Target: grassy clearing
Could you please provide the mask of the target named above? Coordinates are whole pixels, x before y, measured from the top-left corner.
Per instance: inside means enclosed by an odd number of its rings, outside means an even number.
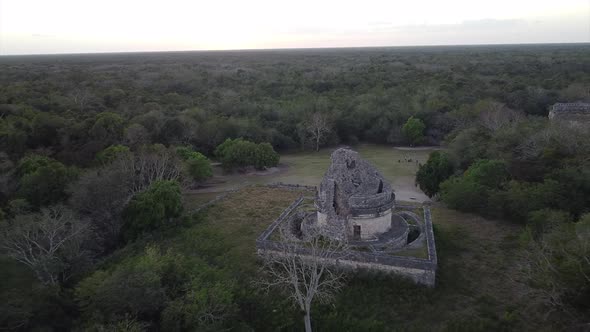
[[[200,193],[196,194],[192,193],[185,193],[183,196],[183,204],[184,208],[188,211],[192,210],[214,199],[222,193],[216,192],[207,192],[205,193]]]
[[[218,166],[215,170],[214,176],[209,182],[208,189],[198,190],[199,194],[193,194],[194,198],[202,193],[226,191],[239,188],[247,185],[268,184],[278,182],[316,186],[321,182],[323,176],[330,164],[330,155],[334,148],[326,148],[317,152],[309,151],[297,153],[292,153],[281,155],[281,166],[278,172],[264,175],[246,174],[224,174]],[[414,179],[419,163],[425,163],[429,154],[434,150],[428,149],[413,150],[411,151],[401,150],[388,146],[368,144],[364,144],[353,147],[357,152],[380,170],[383,175],[393,185],[399,200],[409,200],[413,197],[423,200],[428,199],[414,186]],[[405,160],[413,160],[408,162]]]
[[[513,258],[516,248],[516,235],[521,230],[517,227],[471,215],[449,210],[441,206],[434,206],[432,210],[439,263],[436,288],[432,290],[417,286],[400,279],[376,274],[354,276],[337,299],[332,310],[327,307],[320,307],[322,317],[317,317],[322,330],[341,329],[346,330],[365,327],[369,330],[400,330],[437,331],[441,330],[462,331],[523,330],[536,329],[541,323],[537,317],[526,316],[519,311],[522,300],[514,297],[524,286],[513,281],[508,273],[515,267]]]

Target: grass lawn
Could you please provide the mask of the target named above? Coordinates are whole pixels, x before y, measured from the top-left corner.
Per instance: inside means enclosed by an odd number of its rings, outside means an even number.
[[[330,164],[330,155],[334,148],[326,148],[318,152],[310,151],[298,153],[292,153],[281,155],[279,171],[275,173],[264,175],[232,174],[223,174],[220,168],[217,168],[208,188],[197,193],[226,191],[253,184],[268,184],[278,182],[316,186],[321,182],[323,176]],[[411,201],[412,197],[421,201],[429,199],[414,186],[414,179],[419,163],[425,163],[432,149],[423,149],[407,151],[394,148],[390,146],[362,144],[352,148],[364,158],[378,168],[385,178],[389,180],[393,187],[399,200]]]

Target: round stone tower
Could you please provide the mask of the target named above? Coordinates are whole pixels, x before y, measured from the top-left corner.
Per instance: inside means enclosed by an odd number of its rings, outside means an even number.
[[[380,235],[390,230],[392,223],[392,211],[394,207],[395,195],[390,185],[375,167],[360,157],[357,152],[344,148],[339,148],[331,154],[331,164],[324,176],[319,189],[316,201],[318,225],[323,229],[325,234],[340,239],[355,241],[363,241],[376,239]]]

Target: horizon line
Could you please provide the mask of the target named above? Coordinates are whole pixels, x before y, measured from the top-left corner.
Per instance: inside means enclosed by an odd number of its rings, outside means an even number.
[[[405,45],[359,46],[314,47],[288,47],[270,48],[216,49],[195,49],[189,50],[185,49],[173,50],[156,50],[134,51],[106,51],[72,52],[40,53],[4,54],[0,54],[0,57],[40,56],[65,55],[88,55],[111,54],[126,54],[149,53],[166,53],[213,52],[233,52],[256,51],[278,51],[301,50],[357,49],[386,48],[400,48],[423,47],[462,47],[485,46],[510,46],[529,45],[527,46],[537,45],[541,46],[546,45],[590,45],[590,41],[582,42],[544,42],[540,43],[536,42],[524,43],[493,43],[471,44],[427,44]]]

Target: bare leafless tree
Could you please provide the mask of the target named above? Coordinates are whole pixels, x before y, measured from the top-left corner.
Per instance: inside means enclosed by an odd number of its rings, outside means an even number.
[[[114,167],[119,169],[131,175],[130,188],[129,187],[131,196],[146,189],[155,181],[164,180],[181,180],[182,170],[182,164],[174,152],[162,146],[160,147],[148,147],[139,151],[134,154],[125,155],[114,163]]]
[[[46,284],[55,285],[69,278],[69,264],[80,255],[84,254],[82,245],[89,234],[89,226],[87,222],[78,218],[69,210],[61,205],[42,209],[39,213],[16,216],[12,223],[4,226],[1,233],[0,246],[8,256],[28,266],[37,276],[40,281]]]
[[[331,129],[327,116],[324,114],[319,112],[315,112],[311,117],[307,123],[306,121],[305,127],[311,138],[315,143],[316,151],[319,151],[319,147],[322,142]]]
[[[560,122],[549,122],[546,127],[540,130],[523,141],[516,149],[520,159],[527,159],[539,157],[547,147],[558,147],[560,152],[570,155],[576,155],[590,150],[590,132],[587,128],[579,126],[572,126],[566,123]]]
[[[305,331],[311,332],[311,306],[313,301],[329,302],[343,285],[345,276],[344,270],[338,266],[339,260],[345,258],[348,252],[346,243],[322,236],[320,230],[316,228],[310,228],[303,241],[293,241],[292,237],[286,236],[287,229],[281,229],[281,240],[274,249],[263,251],[262,256],[264,263],[263,270],[268,277],[259,283],[266,289],[277,287],[287,291],[294,303],[304,314]]]
[[[92,100],[93,96],[92,95],[87,89],[81,88],[75,88],[69,95],[70,99],[73,104],[77,106],[80,111],[84,111],[84,110]]]
[[[524,118],[521,113],[518,112],[509,108],[504,104],[499,102],[491,101],[486,103],[479,115],[480,119],[480,123],[486,128],[491,131],[496,131],[510,124],[515,123],[519,121]]]

